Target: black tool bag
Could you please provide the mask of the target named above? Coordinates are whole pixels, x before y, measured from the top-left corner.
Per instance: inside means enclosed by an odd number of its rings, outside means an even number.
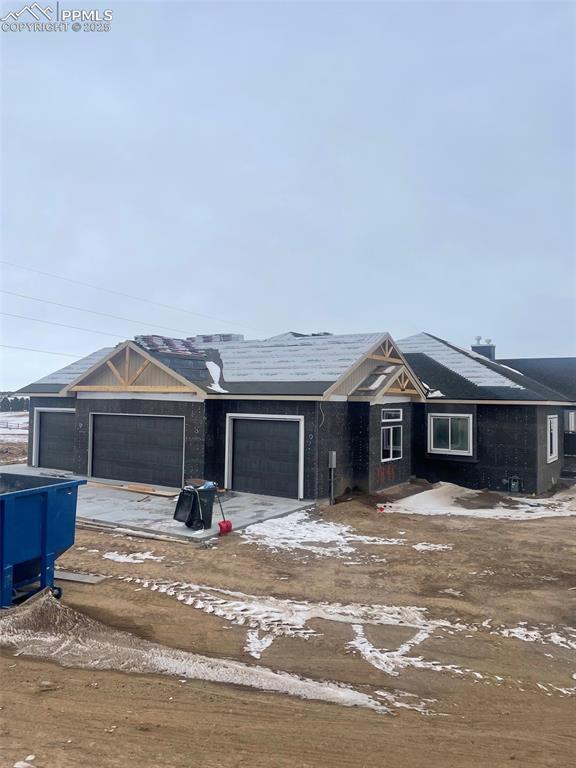
[[[204,526],[201,515],[201,511],[198,496],[196,489],[184,487],[180,492],[173,518],[178,521],[183,523],[189,528],[196,530],[202,530]]]

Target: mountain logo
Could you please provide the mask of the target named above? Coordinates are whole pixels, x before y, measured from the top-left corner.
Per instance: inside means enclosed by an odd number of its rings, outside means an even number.
[[[30,14],[36,21],[42,21],[42,17],[37,14],[42,14],[46,19],[50,20],[53,11],[51,7],[42,8],[36,1],[33,4],[24,6],[23,8],[18,11],[12,11],[2,18],[0,18],[0,22],[18,21],[20,16],[26,13]]]

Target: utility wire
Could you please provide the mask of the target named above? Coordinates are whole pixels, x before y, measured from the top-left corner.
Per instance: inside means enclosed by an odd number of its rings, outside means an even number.
[[[185,313],[191,316],[199,317],[207,319],[230,326],[234,326],[234,322],[225,320],[208,315],[191,311],[183,308],[170,305],[145,298],[129,294],[112,289],[99,286],[75,279],[49,272],[44,271],[14,263],[8,261],[0,260],[0,264],[26,270],[34,273],[59,279],[75,284],[109,293],[115,295],[136,300],[172,310]],[[243,324],[239,324],[240,327],[260,332],[260,329],[251,328]]]
[[[110,336],[115,338],[126,339],[125,335],[120,335],[97,330],[80,327],[37,318],[4,312],[0,312],[0,315],[15,318],[30,320],[36,322],[58,326],[81,331]]]
[[[32,348],[25,347],[0,344],[0,347],[9,349],[29,351],[40,353],[55,355],[70,357],[75,357],[73,358],[79,359],[78,353],[74,354],[64,353],[54,351],[44,350]]]
[[[2,289],[1,293],[56,306],[67,308],[92,314],[133,323],[139,325],[143,325],[147,326],[154,325],[155,328],[159,328],[185,334],[190,336],[189,330],[186,330],[164,326],[142,320],[133,320],[129,318],[114,315],[93,310],[86,309],[82,307],[74,306],[22,294]]]

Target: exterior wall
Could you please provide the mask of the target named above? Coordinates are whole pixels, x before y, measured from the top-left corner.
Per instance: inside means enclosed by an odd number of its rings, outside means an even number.
[[[377,492],[391,486],[408,481],[412,473],[412,403],[393,403],[369,407],[369,421],[368,492]],[[402,422],[391,422],[389,426],[402,425],[402,459],[382,462],[381,457],[381,412],[383,408],[398,408],[402,410]]]
[[[549,466],[546,459],[546,415],[557,412],[561,419],[561,409],[541,406],[503,405],[454,405],[438,403],[414,405],[414,468],[417,475],[433,482],[446,481],[472,488],[509,491],[511,477],[519,477],[521,490],[526,493],[538,493],[548,490],[558,479],[562,464],[562,436],[560,431],[559,438],[560,459]],[[427,453],[427,417],[429,413],[467,413],[473,415],[474,432],[473,437],[473,455],[469,457],[454,457]]]
[[[89,414],[93,413],[174,416],[185,416],[185,444],[184,473],[185,481],[202,478],[204,474],[205,407],[204,403],[155,400],[104,400],[78,399],[76,411],[76,448],[78,463],[75,471],[86,475],[88,468],[89,428]]]
[[[576,432],[564,432],[564,456],[571,457],[576,457]]]
[[[562,472],[564,461],[564,407],[552,406],[546,407],[542,406],[537,409],[538,470],[537,492],[539,493],[547,491],[558,482]],[[547,456],[547,446],[548,430],[547,417],[554,415],[558,417],[558,459],[552,462],[548,463]]]
[[[220,400],[206,402],[206,477],[224,483],[226,413],[246,413],[262,415],[304,415],[305,442],[304,453],[304,497],[313,499],[330,497],[328,458],[330,451],[336,451],[337,464],[335,472],[335,496],[341,495],[355,488],[368,491],[370,486],[370,452],[369,448],[370,418],[370,406],[365,403],[297,401],[274,401]],[[405,433],[407,456],[410,449],[409,428]],[[395,478],[385,485],[391,485],[402,481]],[[380,465],[379,452],[376,461]]]
[[[564,407],[562,416],[563,422],[561,428],[564,434],[564,456],[571,457],[576,457],[576,431],[567,431],[566,424],[567,414],[571,412],[576,412],[576,405],[571,405],[573,406]]]
[[[466,405],[399,403],[389,406],[403,408],[403,459],[385,462],[381,459],[381,406],[371,406],[367,403],[257,400],[215,400],[204,403],[157,400],[97,400],[55,397],[31,398],[30,406],[29,465],[33,459],[34,408],[76,408],[76,426],[74,438],[75,472],[84,476],[88,472],[89,413],[184,416],[186,425],[185,452],[185,481],[206,477],[224,483],[226,413],[243,413],[304,416],[304,498],[327,498],[329,494],[328,453],[336,450],[335,495],[341,495],[353,489],[374,492],[407,481],[413,473],[434,482],[442,480],[470,487],[508,491],[511,476],[520,478],[521,490],[528,493],[541,493],[552,487],[559,479],[563,465],[563,407],[491,405]],[[473,415],[473,455],[469,457],[442,456],[427,453],[427,414],[436,413],[469,413]],[[547,460],[547,415],[557,415],[559,419],[559,459],[549,464]]]
[[[29,405],[29,424],[28,447],[28,453],[27,464],[32,467],[33,459],[34,431],[34,412],[35,408],[66,408],[75,409],[76,397],[31,397]]]
[[[76,426],[74,438],[74,450],[75,462],[73,472],[85,476],[88,472],[89,438],[89,413],[179,416],[185,416],[185,449],[184,472],[186,480],[204,477],[204,435],[205,429],[204,404],[200,403],[152,400],[117,400],[109,399],[101,400],[66,398],[51,398],[43,397],[31,399],[31,427],[29,439],[29,456],[28,463],[32,464],[33,426],[33,407],[71,407],[76,409]]]
[[[211,400],[206,402],[205,451],[205,475],[207,479],[216,481],[219,485],[224,486],[226,422],[226,414],[231,413],[267,415],[304,415],[304,498],[317,498],[316,448],[317,424],[317,403],[312,401],[236,400]]]

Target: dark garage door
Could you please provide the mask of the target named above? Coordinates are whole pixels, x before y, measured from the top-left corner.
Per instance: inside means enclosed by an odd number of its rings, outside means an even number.
[[[38,467],[74,471],[74,448],[75,412],[62,412],[38,411],[37,427],[39,431],[38,444]]]
[[[183,462],[183,419],[179,417],[112,415],[94,414],[92,426],[92,476],[101,478],[178,487],[182,486]]]
[[[299,426],[299,422],[293,421],[249,419],[235,418],[233,422],[233,441],[232,486],[234,490],[253,493],[295,498],[298,498]]]

